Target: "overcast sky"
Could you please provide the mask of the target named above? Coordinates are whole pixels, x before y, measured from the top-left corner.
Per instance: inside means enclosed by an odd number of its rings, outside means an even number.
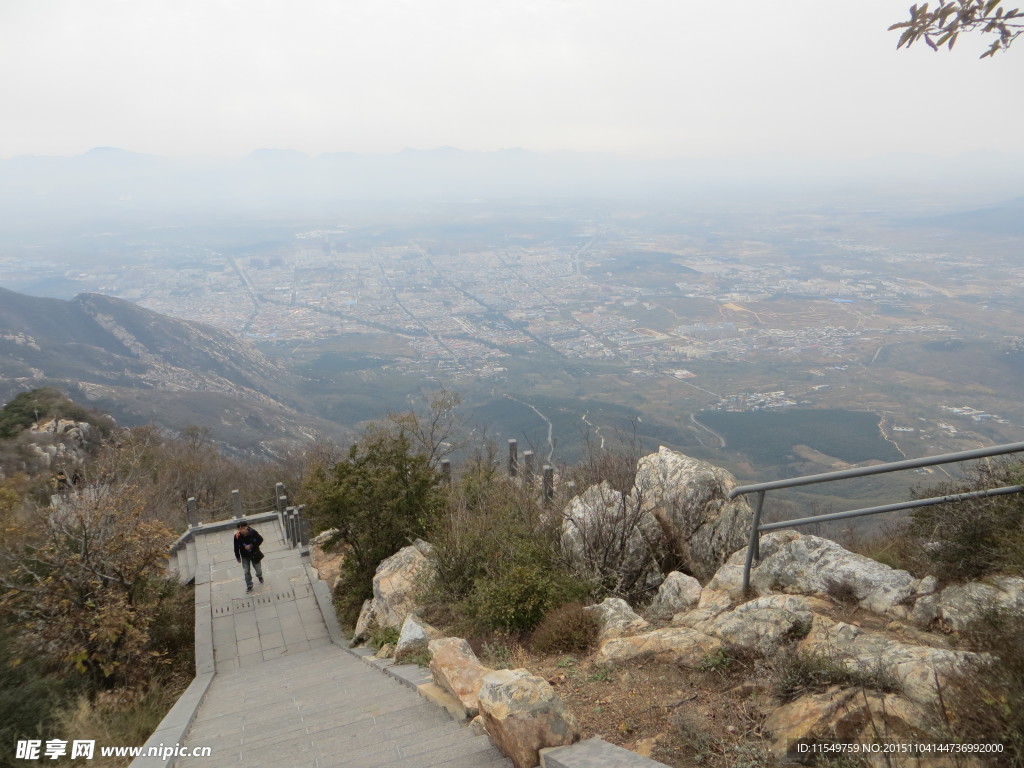
[[[311,154],[344,151],[383,153],[448,145],[478,152],[504,148],[603,151],[659,157],[705,157],[782,153],[853,156],[902,151],[949,154],[973,149],[1020,148],[1024,129],[1024,42],[994,59],[978,60],[984,42],[963,37],[954,52],[935,54],[923,46],[898,52],[888,25],[906,17],[909,0],[703,0],[54,0],[0,0],[0,156],[78,154],[100,145],[162,155],[241,156],[257,148],[295,149]]]

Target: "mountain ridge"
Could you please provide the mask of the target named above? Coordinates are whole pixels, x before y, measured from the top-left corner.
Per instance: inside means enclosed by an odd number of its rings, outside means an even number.
[[[211,437],[239,449],[275,454],[276,446],[305,441],[317,433],[340,433],[338,426],[302,412],[302,405],[291,396],[299,379],[266,357],[254,347],[222,330],[200,323],[169,318],[121,299],[92,293],[80,294],[69,301],[32,297],[0,288],[0,396],[6,399],[23,390],[43,386],[55,386],[111,412],[117,420],[130,424],[151,422],[176,432],[195,422],[211,428]]]

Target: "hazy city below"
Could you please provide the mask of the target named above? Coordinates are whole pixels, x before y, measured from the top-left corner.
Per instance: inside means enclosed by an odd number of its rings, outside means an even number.
[[[613,194],[603,185],[591,196],[516,192],[503,198],[466,197],[468,175],[449,199],[424,193],[393,201],[323,200],[302,216],[291,197],[275,216],[272,196],[248,210],[187,212],[180,193],[164,214],[152,193],[76,225],[72,216],[41,228],[7,227],[0,256],[0,286],[33,295],[67,298],[84,291],[122,297],[163,315],[213,324],[255,344],[304,379],[301,397],[320,416],[350,427],[409,405],[410,399],[443,386],[460,392],[474,421],[494,439],[516,438],[547,462],[575,459],[588,439],[596,444],[634,434],[649,448],[664,444],[726,463],[743,479],[761,479],[1021,440],[1024,433],[1021,288],[1024,284],[1024,201],[958,186],[955,196],[927,184],[720,186],[702,198],[697,184],[671,195]],[[66,184],[49,192],[72,210],[73,190]]]

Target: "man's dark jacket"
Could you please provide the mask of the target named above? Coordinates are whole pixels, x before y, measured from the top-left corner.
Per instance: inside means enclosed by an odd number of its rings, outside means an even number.
[[[262,554],[258,548],[263,542],[263,537],[256,531],[250,527],[244,535],[238,530],[234,537],[234,554],[237,561],[242,557],[258,560],[262,559]],[[249,545],[248,550],[245,545]]]

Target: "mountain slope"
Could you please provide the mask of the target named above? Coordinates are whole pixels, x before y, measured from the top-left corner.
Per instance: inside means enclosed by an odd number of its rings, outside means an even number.
[[[305,439],[312,431],[337,432],[335,425],[298,414],[292,399],[298,380],[253,347],[212,326],[169,318],[120,299],[94,294],[82,294],[70,301],[30,297],[0,288],[0,399],[6,399],[21,390],[50,384],[103,408],[126,424],[151,422],[176,431],[191,423],[210,428],[212,437],[243,450],[275,451],[280,445]]]

